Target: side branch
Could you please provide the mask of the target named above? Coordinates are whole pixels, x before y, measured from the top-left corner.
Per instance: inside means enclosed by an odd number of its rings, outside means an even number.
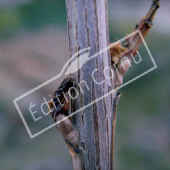
[[[112,144],[112,161],[114,158],[114,148],[115,134],[116,120],[117,112],[117,108],[119,100],[122,94],[121,92],[116,92],[116,96],[113,102],[114,114],[115,112],[113,119],[113,129]],[[110,166],[113,167],[113,165]],[[113,164],[113,161],[112,162]]]
[[[136,25],[135,31],[139,30],[141,33],[143,37],[144,38],[145,38],[149,31],[152,27],[153,25],[153,21],[158,9],[160,6],[160,1],[158,0],[154,0],[152,5],[151,6],[151,7],[147,14],[139,23],[139,24]],[[136,54],[136,52],[140,46],[142,42],[142,40],[139,34],[135,34],[137,35],[130,37],[132,38],[127,39],[127,43],[126,47],[127,47],[129,51],[132,50],[132,55],[135,56]]]
[[[109,45],[112,47],[110,48],[111,58],[114,68],[116,71],[116,87],[118,87],[122,85],[123,83],[123,78],[126,73],[127,72],[132,61],[132,57],[135,57],[139,48],[142,43],[142,39],[140,35],[139,34],[135,34],[135,35],[131,37],[127,37],[126,42],[123,47],[121,43],[118,41]],[[135,31],[140,31],[140,32],[144,39],[148,33],[150,29],[153,25],[153,20],[156,14],[158,9],[160,6],[160,1],[158,0],[154,0],[152,5],[146,16],[136,25]]]
[[[140,35],[139,34],[135,34],[135,35],[129,38],[127,38],[126,43],[123,48],[122,43],[118,41],[109,45],[112,47],[110,49],[111,59],[113,63],[113,67],[116,73],[116,77],[115,82],[116,88],[122,85],[124,76],[128,70],[130,65],[131,65],[132,59],[132,57],[135,57],[137,53],[137,51],[142,43],[142,39]],[[153,20],[156,14],[157,10],[160,6],[160,1],[158,0],[154,0],[152,5],[146,16],[136,25],[135,31],[139,30],[142,35],[144,39],[145,38],[150,29],[153,25]],[[113,120],[113,129],[112,152],[112,156],[113,158],[114,146],[115,131],[116,121],[117,105],[120,97],[121,95],[121,93],[117,92],[116,97],[114,101],[114,112],[115,114]]]

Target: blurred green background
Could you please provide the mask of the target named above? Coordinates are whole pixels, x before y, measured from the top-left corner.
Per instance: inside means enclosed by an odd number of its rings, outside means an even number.
[[[65,3],[64,0],[0,0],[0,83],[0,93],[1,97],[0,102],[0,169],[3,170],[61,170],[72,170],[71,159],[66,145],[59,132],[53,128],[31,140],[27,133],[25,128],[13,103],[13,99],[21,95],[54,76],[59,72],[67,60],[68,50],[67,24]],[[157,69],[120,90],[124,93],[119,102],[116,131],[114,170],[170,170],[170,164],[170,87],[169,89],[170,80],[169,76],[170,72],[169,63],[170,65],[170,30],[169,13],[170,1],[163,0],[157,15],[154,21],[154,25],[146,39],[149,48],[158,66]],[[122,38],[127,34],[132,32],[136,23],[146,14],[151,4],[151,0],[141,0],[137,1],[129,0],[121,0],[119,1],[109,0],[109,15],[110,39],[112,43],[117,38]]]

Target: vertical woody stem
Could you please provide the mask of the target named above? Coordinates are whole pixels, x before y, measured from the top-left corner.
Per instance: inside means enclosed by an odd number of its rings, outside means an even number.
[[[82,162],[82,169],[89,170],[101,170],[112,169],[112,148],[113,122],[112,122],[115,109],[113,107],[113,101],[115,97],[114,95],[110,95],[105,98],[93,104],[85,109],[79,113],[75,115],[74,119],[75,123],[75,128],[78,132],[79,136],[79,148],[82,150],[79,154],[81,158]],[[97,53],[101,50],[108,46],[109,42],[108,29],[108,19],[107,0],[66,0],[67,12],[68,25],[69,45],[70,57],[80,50],[89,47],[91,48],[90,52],[90,56],[91,56]],[[86,64],[77,72],[73,74],[77,84],[83,81],[86,82],[90,90],[88,92],[86,86],[82,85],[81,87],[85,94],[80,93],[79,100],[71,102],[71,112],[81,108],[94,101],[110,91],[110,86],[112,90],[115,86],[113,81],[106,78],[103,73],[104,68],[111,67],[110,53],[106,51],[95,58],[91,60]],[[95,83],[92,79],[92,73],[94,69],[98,69],[95,75],[96,82],[104,82],[100,86]]]

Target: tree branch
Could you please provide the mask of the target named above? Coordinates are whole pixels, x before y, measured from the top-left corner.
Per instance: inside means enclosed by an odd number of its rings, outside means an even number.
[[[124,76],[127,72],[132,61],[132,57],[135,57],[137,53],[137,51],[142,43],[143,40],[139,34],[135,34],[134,36],[128,37],[127,38],[126,43],[124,48],[121,43],[118,41],[114,43],[110,44],[110,48],[113,64],[114,68],[116,71],[116,87],[118,87],[122,85],[123,83],[123,78]],[[142,33],[143,38],[145,38],[150,29],[153,25],[153,20],[157,12],[157,10],[160,6],[160,0],[154,0],[152,5],[146,16],[136,25],[135,31],[140,31],[141,35]]]
[[[84,66],[76,73],[71,77],[66,78],[54,94],[54,98],[49,104],[51,110],[51,114],[55,122],[67,117],[71,113],[86,105],[90,102],[94,101],[103,95],[109,92],[109,88],[114,88],[122,85],[124,76],[128,70],[132,57],[136,55],[136,53],[142,42],[141,37],[136,33],[133,37],[127,38],[127,42],[123,48],[122,44],[118,41],[109,45],[110,47],[111,58],[108,51],[104,52]],[[72,157],[74,170],[82,170],[99,169],[104,170],[113,168],[113,156],[117,107],[121,93],[116,91],[114,94],[107,97],[88,107],[81,112],[71,118],[68,118],[58,124],[57,127],[63,136],[69,147],[70,153]],[[103,0],[95,0],[91,1],[81,0],[66,0],[68,23],[70,57],[74,55],[77,51],[91,46],[91,55],[98,53],[99,51],[108,46],[109,38],[108,39],[107,6],[107,1]],[[144,38],[152,26],[154,18],[158,8],[160,7],[159,0],[154,0],[152,6],[147,14],[136,26],[135,31],[139,30]],[[79,91],[79,99],[75,100],[71,100],[68,95],[69,88],[75,85],[78,86],[82,81],[87,83],[91,90],[89,94],[85,85]],[[114,67],[114,73],[115,81],[108,80],[102,75],[100,70],[111,66],[111,59]],[[105,80],[101,86],[96,85],[89,76],[93,72],[94,68],[98,68],[97,81]],[[77,58],[79,64],[81,63],[81,59]]]

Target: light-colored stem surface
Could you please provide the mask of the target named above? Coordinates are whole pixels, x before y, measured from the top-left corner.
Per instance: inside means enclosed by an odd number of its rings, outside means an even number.
[[[79,144],[78,144],[81,149],[80,155],[82,162],[82,169],[89,170],[101,169],[102,170],[112,169],[112,148],[113,122],[112,122],[114,113],[113,102],[114,96],[110,95],[85,109],[80,113],[76,114],[74,118],[75,123],[75,127],[78,132],[79,136]],[[91,56],[97,53],[101,50],[108,46],[109,42],[108,29],[107,0],[66,0],[67,11],[68,25],[69,45],[70,57],[74,55],[78,51],[91,46],[90,55]],[[111,63],[110,56],[108,50],[90,61],[81,68],[78,72],[73,75],[78,85],[83,79],[88,84],[90,91],[87,91],[86,85],[81,87],[85,93],[84,94],[80,93],[80,98],[76,101],[72,102],[71,107],[71,112],[72,112],[80,108],[97,99],[107,93],[112,89],[114,89],[114,82],[105,78],[103,74],[104,67],[111,67]],[[105,81],[101,86],[97,85],[92,79],[92,73],[96,69],[100,69],[96,74],[97,81]]]

